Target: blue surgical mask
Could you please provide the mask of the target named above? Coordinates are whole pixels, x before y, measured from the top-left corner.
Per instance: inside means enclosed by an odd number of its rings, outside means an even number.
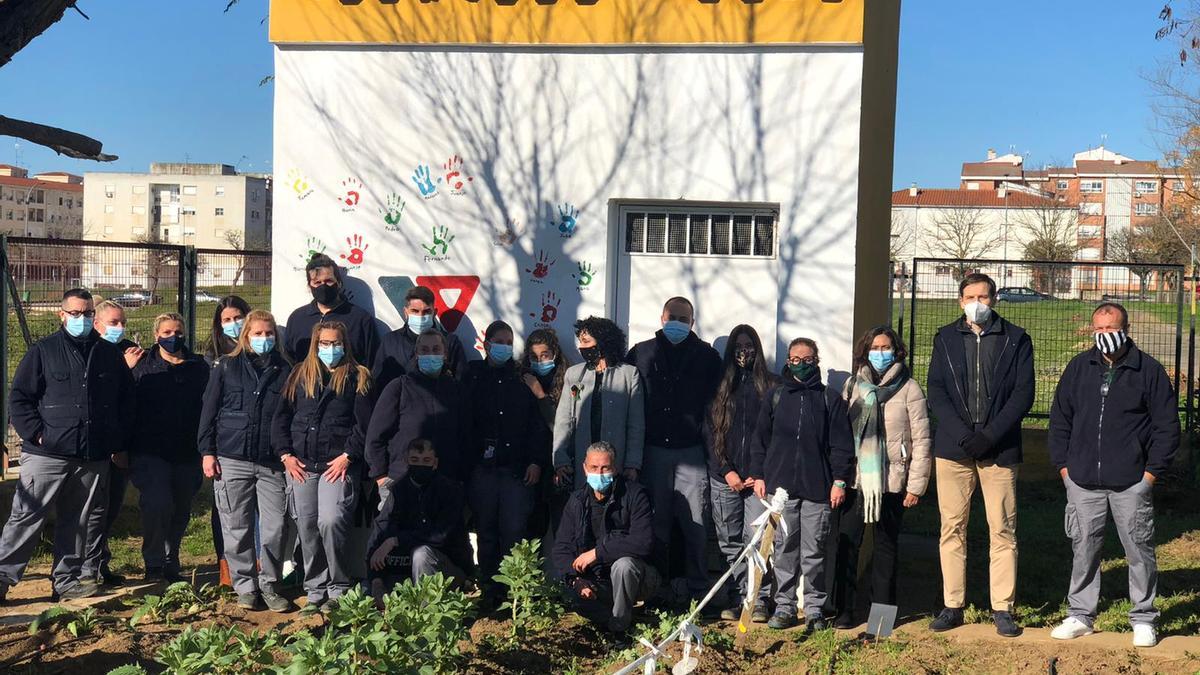
[[[444,365],[444,356],[439,354],[431,355],[419,355],[417,358],[420,372],[431,377],[436,377],[442,372]]]
[[[345,350],[343,346],[339,345],[334,345],[330,346],[318,346],[318,356],[323,363],[329,368],[335,368],[345,355]]]
[[[258,354],[265,354],[271,351],[274,347],[276,342],[274,337],[264,336],[258,336],[256,337],[250,337],[249,342],[251,349]]]
[[[126,329],[122,326],[113,326],[106,326],[105,331],[102,336],[106,341],[115,344],[120,342],[124,335]]]
[[[608,492],[612,487],[614,480],[614,475],[611,473],[603,473],[599,474],[587,473],[587,484],[594,490],[603,493]]]
[[[222,326],[223,333],[232,340],[237,340],[241,333],[245,320],[239,319],[225,323]]]
[[[181,336],[158,337],[157,343],[162,349],[170,353],[175,353],[183,350],[186,343],[185,339]]]
[[[92,328],[92,319],[81,315],[78,317],[67,316],[64,325],[66,332],[74,337],[81,337],[87,334]]]
[[[497,363],[505,363],[511,359],[513,354],[513,349],[512,345],[498,344],[491,344],[488,351],[489,356]]]
[[[414,334],[418,335],[433,327],[434,319],[433,315],[408,315],[407,320],[408,327]]]
[[[666,322],[663,326],[663,331],[668,340],[673,344],[678,344],[688,337],[691,331],[690,326],[682,322],[673,320]]]
[[[531,370],[538,376],[544,377],[553,372],[556,366],[555,361],[534,361],[530,363]]]
[[[893,350],[871,350],[868,355],[868,360],[877,373],[883,373],[894,363],[895,359]]]

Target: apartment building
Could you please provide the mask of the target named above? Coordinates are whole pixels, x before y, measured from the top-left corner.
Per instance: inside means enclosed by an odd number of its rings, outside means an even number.
[[[240,174],[228,164],[152,163],[148,173],[125,173],[91,172],[85,174],[84,190],[87,206],[84,212],[85,227],[92,240],[118,242],[157,242],[220,249],[242,248],[264,249],[271,238],[271,181],[269,176]]]
[[[74,239],[82,238],[84,234],[83,178],[77,175],[61,172],[40,173],[30,177],[26,169],[8,164],[0,164],[0,232],[16,236],[48,237]]]

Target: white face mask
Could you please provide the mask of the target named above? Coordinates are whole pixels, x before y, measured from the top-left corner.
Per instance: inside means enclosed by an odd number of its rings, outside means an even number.
[[[984,323],[990,318],[992,310],[991,307],[976,300],[968,303],[963,307],[964,315],[968,321],[978,325]]]

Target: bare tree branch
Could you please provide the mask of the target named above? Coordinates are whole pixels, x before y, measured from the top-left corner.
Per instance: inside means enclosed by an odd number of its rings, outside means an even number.
[[[103,153],[101,142],[87,136],[55,127],[0,116],[0,135],[18,137],[49,148],[60,154],[77,159],[83,159],[107,162],[116,160],[119,156]]]

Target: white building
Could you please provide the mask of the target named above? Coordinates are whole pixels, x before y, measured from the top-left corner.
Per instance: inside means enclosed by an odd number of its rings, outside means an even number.
[[[507,319],[521,335],[538,326],[553,327],[569,345],[573,320],[591,314],[612,316],[637,342],[658,329],[663,300],[681,294],[696,300],[698,335],[719,345],[736,323],[755,325],[774,358],[793,336],[817,338],[827,365],[845,369],[856,333],[887,318],[887,196],[892,162],[898,5],[874,1],[605,0],[593,3],[400,2],[316,3],[305,0],[275,0],[269,21],[276,52],[274,164],[280,184],[274,255],[273,308],[280,317],[309,299],[300,271],[310,251],[325,251],[348,267],[354,298],[391,326],[400,326],[399,299],[413,283],[434,286],[449,327],[469,343],[493,318]]]

